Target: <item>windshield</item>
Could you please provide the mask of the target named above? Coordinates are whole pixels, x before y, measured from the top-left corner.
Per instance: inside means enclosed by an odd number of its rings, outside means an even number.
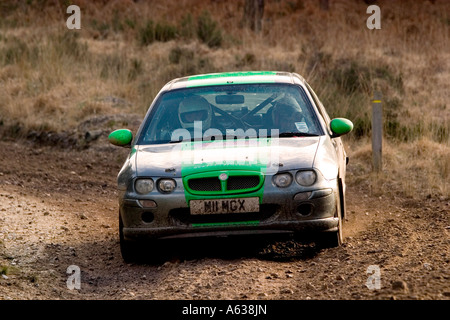
[[[310,102],[302,88],[296,85],[282,84],[237,84],[235,85],[226,85],[179,89],[163,93],[153,107],[141,132],[138,144],[151,144],[174,143],[182,141],[232,139],[243,137],[247,138],[276,137],[284,138],[306,136],[317,136],[323,134],[316,115]]]

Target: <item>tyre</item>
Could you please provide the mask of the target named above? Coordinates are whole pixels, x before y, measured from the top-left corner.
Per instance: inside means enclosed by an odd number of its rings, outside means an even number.
[[[137,243],[130,241],[124,239],[123,232],[123,223],[121,217],[119,213],[119,232],[120,248],[122,257],[124,261],[128,263],[135,262],[138,258],[139,257],[138,252],[138,247],[139,247]]]
[[[166,250],[166,246],[162,243],[157,240],[149,240],[141,242],[135,241],[131,241],[124,239],[123,230],[123,222],[121,217],[119,213],[119,231],[120,249],[123,260],[127,263],[145,263],[154,264],[161,263],[164,258],[164,254]]]
[[[341,210],[341,214],[342,224],[344,224],[347,216],[345,215],[347,214],[346,207],[346,199],[344,189],[343,181],[340,177],[339,180],[339,186],[338,184],[339,190]]]
[[[339,188],[338,197],[337,202],[336,200],[338,222],[337,231],[325,232],[321,233],[318,238],[317,243],[320,248],[332,248],[339,247],[343,243],[342,222],[343,224],[342,213],[343,213],[342,208],[342,204],[346,202],[342,199],[343,195],[340,190],[342,188]]]

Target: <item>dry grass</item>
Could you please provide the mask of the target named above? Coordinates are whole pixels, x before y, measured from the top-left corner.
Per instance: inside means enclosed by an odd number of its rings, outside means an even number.
[[[362,1],[344,0],[331,2],[329,11],[320,11],[316,0],[266,1],[263,31],[257,34],[240,27],[244,1],[170,1],[136,2],[129,0],[105,1],[76,1],[82,10],[82,30],[72,32],[66,28],[65,1],[3,1],[0,5],[0,117],[0,126],[15,126],[21,130],[2,130],[10,135],[25,133],[30,130],[70,130],[89,117],[102,114],[133,113],[143,114],[162,85],[175,77],[198,73],[238,70],[274,70],[295,71],[306,77],[321,98],[332,116],[348,116],[355,124],[355,130],[346,140],[355,163],[354,184],[378,180],[374,185],[392,184],[405,196],[415,197],[440,196],[448,197],[450,111],[448,107],[448,85],[450,81],[449,5],[447,0],[425,1],[377,1],[382,10],[382,29],[377,31],[366,29],[367,5]],[[374,89],[382,90],[384,96],[385,148],[385,176],[374,177],[370,172],[370,100]],[[110,102],[119,100],[126,103]]]
[[[375,196],[401,197],[415,199],[415,200],[435,198],[445,201],[449,197],[450,164],[449,149],[448,145],[441,144],[422,138],[410,143],[396,144],[388,140],[383,140],[383,169],[381,173],[372,173],[372,154],[370,141],[364,139],[350,143],[349,148],[350,162],[348,179],[350,184],[357,185]]]

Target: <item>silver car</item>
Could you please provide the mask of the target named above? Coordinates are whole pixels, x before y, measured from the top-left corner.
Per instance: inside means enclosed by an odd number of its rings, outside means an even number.
[[[338,247],[342,242],[342,222],[345,215],[345,180],[347,157],[340,137],[353,129],[352,121],[342,118],[330,119],[323,105],[303,77],[293,72],[235,72],[199,75],[175,79],[164,86],[153,101],[136,135],[124,128],[110,133],[109,139],[112,144],[131,148],[130,152],[118,176],[120,241],[122,256],[128,262],[140,255],[139,245],[143,242],[190,237],[210,237],[240,235],[289,233],[298,236],[312,235],[321,246]]]

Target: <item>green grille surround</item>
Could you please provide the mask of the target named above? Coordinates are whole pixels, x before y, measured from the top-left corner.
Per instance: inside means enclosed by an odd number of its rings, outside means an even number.
[[[264,176],[261,172],[255,171],[213,171],[209,172],[205,172],[196,174],[192,174],[183,178],[183,182],[185,190],[193,195],[211,196],[226,195],[234,195],[244,193],[254,192],[260,189],[264,183]],[[200,188],[192,189],[194,182],[196,186],[203,181],[215,184],[208,190],[197,190]],[[244,179],[247,177],[251,185],[250,187],[246,187],[240,188],[236,187],[236,178]],[[221,181],[218,177],[222,174],[227,174],[227,179]],[[228,182],[230,178],[235,180],[231,189],[229,187]],[[218,184],[220,184],[220,190],[218,190]],[[259,182],[255,182],[257,178]],[[204,189],[208,189],[206,185]]]

